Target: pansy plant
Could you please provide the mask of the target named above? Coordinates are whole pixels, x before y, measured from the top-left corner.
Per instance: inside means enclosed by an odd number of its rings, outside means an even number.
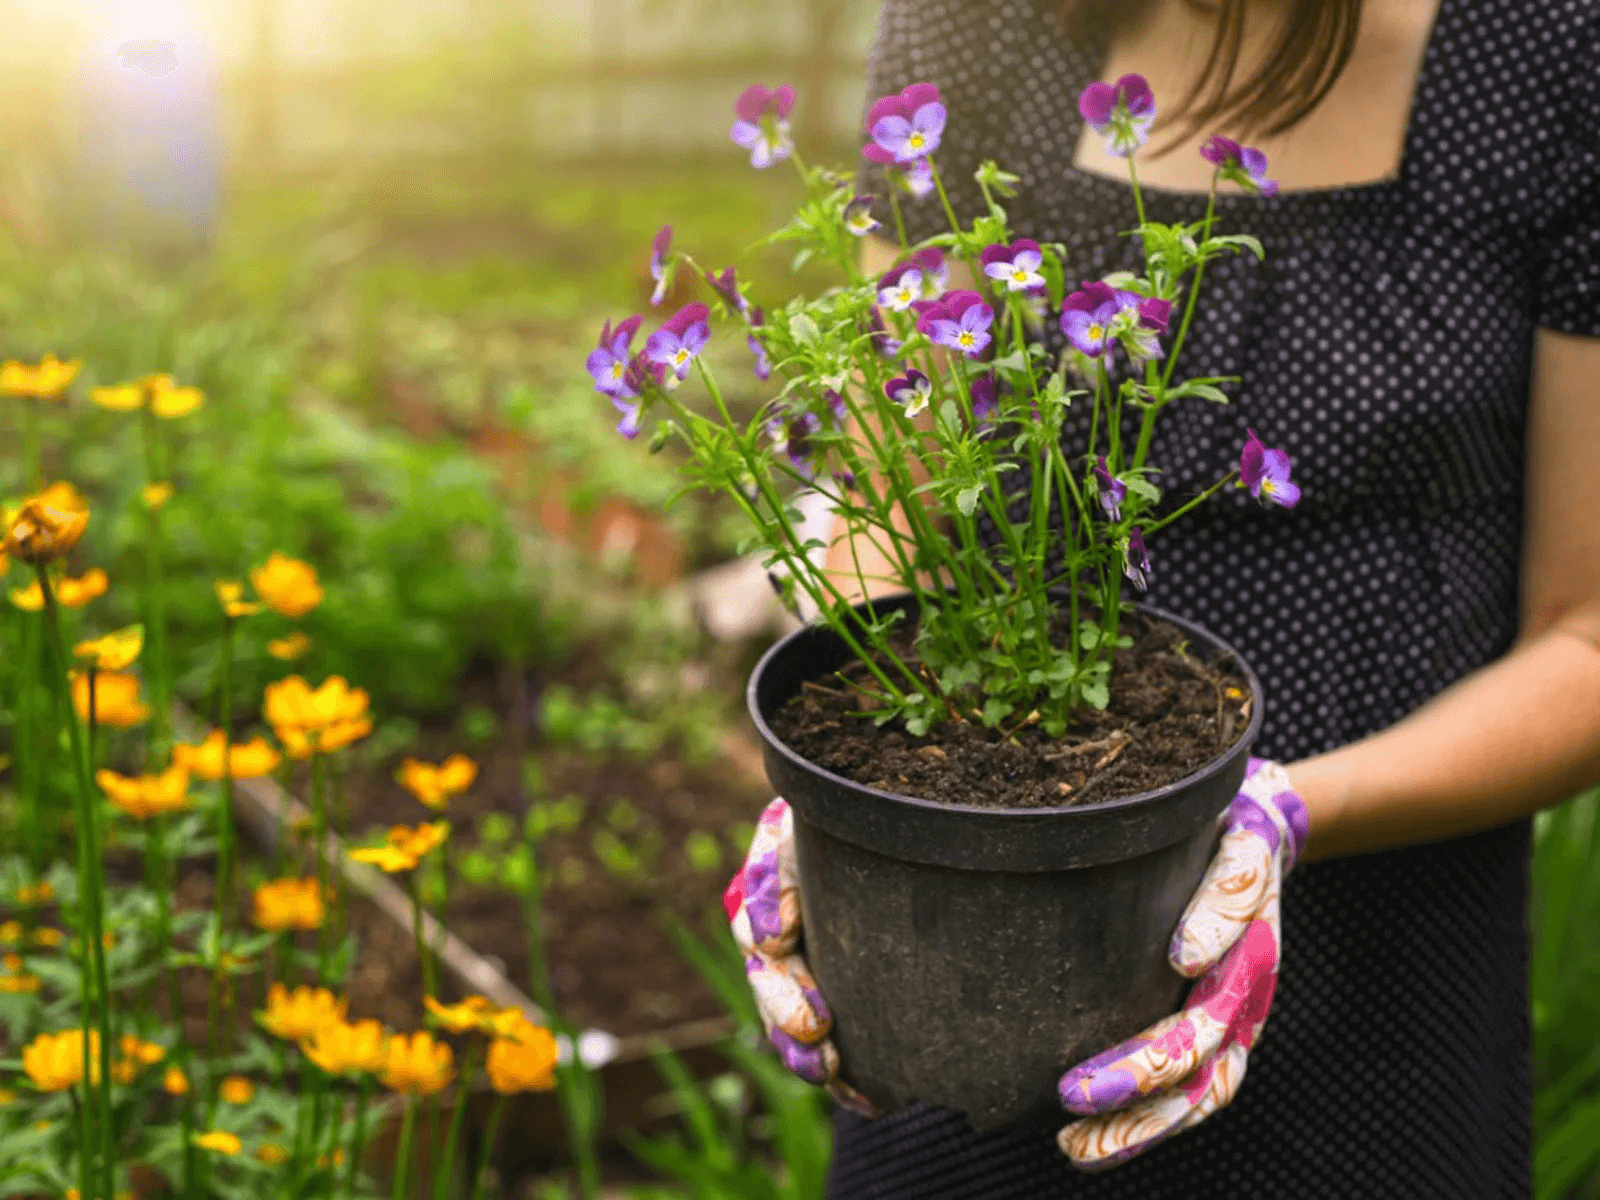
[[[1133,163],[1156,117],[1154,95],[1140,75],[1086,87],[1079,109],[1113,154],[1128,157],[1144,268],[1070,285],[1065,247],[1015,235],[1002,204],[1022,182],[988,161],[975,172],[985,211],[959,221],[939,173],[939,148],[949,114],[936,87],[920,82],[870,105],[862,155],[885,176],[881,196],[858,194],[845,174],[803,164],[788,137],[793,89],[750,87],[737,100],[732,137],[758,167],[790,160],[806,191],[794,218],[766,241],[795,245],[795,263],[831,263],[840,280],[819,295],[761,308],[731,270],[695,269],[725,318],[738,324],[772,397],[755,416],[735,416],[705,359],[712,318],[706,304],[686,304],[636,345],[641,318],[606,325],[586,364],[594,385],[624,413],[618,429],[630,437],[655,418],[654,449],[674,437],[685,443],[693,485],[724,492],[742,509],[767,560],[864,662],[866,708],[919,734],[935,722],[962,719],[1011,732],[1032,722],[1059,736],[1082,706],[1105,706],[1125,598],[1157,579],[1147,541],[1230,483],[1263,505],[1289,510],[1301,499],[1288,454],[1250,432],[1234,467],[1213,484],[1166,503],[1149,457],[1160,412],[1175,401],[1228,403],[1227,378],[1176,375],[1208,261],[1260,246],[1246,234],[1216,232],[1216,188],[1225,181],[1272,203],[1264,155],[1219,136],[1202,147],[1214,180],[1202,219],[1169,225],[1145,220]],[[904,662],[890,637],[900,617],[853,609],[837,578],[819,567],[790,498],[803,486],[827,495],[851,539],[878,547],[895,586],[911,594],[917,663]],[[902,205],[938,204],[949,229],[919,244],[908,243]],[[897,263],[875,279],[860,272],[860,239],[870,234],[899,240]],[[651,247],[657,302],[667,294],[674,264],[693,260],[672,248],[669,226]],[[709,404],[692,404],[680,383],[697,374]],[[1071,636],[1059,637],[1053,615],[1064,610]],[[1065,436],[1068,407],[1085,410]],[[877,590],[863,574],[853,592]]]

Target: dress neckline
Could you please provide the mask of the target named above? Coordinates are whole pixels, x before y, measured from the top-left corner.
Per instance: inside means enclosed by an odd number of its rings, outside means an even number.
[[[1422,104],[1437,75],[1446,20],[1454,17],[1456,0],[1438,0],[1409,102],[1399,164],[1393,173],[1368,182],[1286,190],[1269,197],[1243,192],[1217,192],[1217,212],[1250,208],[1285,209],[1329,204],[1344,205],[1391,198],[1411,179],[1417,159],[1413,148],[1423,119]],[[1197,220],[1203,212],[1207,191],[1170,188],[1140,184],[1147,211],[1173,213],[1198,204]],[[1097,191],[1109,199],[1121,198],[1132,207],[1132,187],[1126,178],[1085,170],[1070,158],[1065,166],[1066,175],[1087,190]],[[1103,71],[1107,48],[1102,42],[1089,51],[1090,79],[1099,79]],[[1074,104],[1068,141],[1075,151],[1081,139],[1084,123]]]

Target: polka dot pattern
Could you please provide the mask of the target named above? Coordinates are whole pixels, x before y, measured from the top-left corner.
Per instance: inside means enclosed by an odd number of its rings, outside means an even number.
[[[1379,731],[1510,647],[1516,632],[1525,420],[1535,328],[1600,337],[1600,4],[1593,0],[1443,0],[1415,93],[1400,173],[1378,184],[1219,200],[1219,229],[1257,235],[1268,254],[1211,264],[1182,368],[1186,374],[1239,375],[1230,406],[1182,401],[1164,414],[1150,455],[1170,499],[1200,491],[1235,458],[1249,428],[1290,454],[1305,497],[1295,511],[1263,510],[1242,493],[1227,492],[1150,540],[1152,601],[1212,627],[1251,658],[1270,698],[1258,752],[1287,762]],[[1054,1123],[977,1136],[953,1113],[925,1107],[872,1122],[841,1112],[829,1195],[839,1200],[1118,1198],[1189,1200],[1267,1196],[1525,1197],[1531,1194],[1526,899],[1529,824],[1522,822],[1474,836],[1297,868],[1285,885],[1284,958],[1275,1006],[1236,1103],[1192,1131],[1105,1175],[1077,1174],[1053,1146]],[[1071,167],[1081,127],[1075,97],[1098,74],[1103,48],[1073,44],[1060,27],[1055,0],[886,0],[873,60],[869,97],[924,79],[939,85],[951,117],[936,161],[959,214],[980,211],[972,171],[988,156],[1023,178],[1009,209],[1017,235],[1066,244],[1069,279],[1090,279],[1140,264],[1123,231],[1137,223],[1128,186]],[[1151,220],[1198,220],[1204,198],[1146,190]],[[903,203],[911,238],[943,229],[937,198]],[[886,184],[868,168],[863,188],[884,196]],[[1067,431],[1081,451],[1087,422]]]

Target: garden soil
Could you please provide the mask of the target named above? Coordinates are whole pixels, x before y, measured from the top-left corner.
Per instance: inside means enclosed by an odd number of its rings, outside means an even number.
[[[1207,663],[1188,651],[1185,634],[1175,626],[1133,613],[1121,625],[1133,644],[1116,651],[1108,709],[1083,713],[1061,738],[1052,738],[1033,724],[1008,737],[999,730],[962,722],[948,722],[912,737],[898,719],[877,726],[855,685],[874,683],[858,659],[827,679],[807,683],[770,722],[779,740],[808,760],[850,780],[882,790],[950,804],[1024,808],[1084,804],[1155,789],[1177,781],[1215,759],[1235,741],[1249,723],[1249,684],[1231,656]],[[918,663],[906,633],[895,649],[913,669]],[[1068,619],[1062,613],[1052,631],[1059,645],[1067,633]]]

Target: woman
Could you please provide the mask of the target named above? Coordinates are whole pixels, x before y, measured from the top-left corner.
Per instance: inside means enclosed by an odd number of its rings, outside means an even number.
[[[840,1111],[830,1196],[898,1198],[1514,1197],[1531,1194],[1526,901],[1530,816],[1600,778],[1600,330],[1600,4],[1592,0],[1157,0],[1060,10],[1059,0],[887,0],[871,68],[872,97],[924,80],[939,86],[950,119],[936,157],[960,217],[979,211],[972,171],[986,157],[1023,177],[1008,210],[1016,235],[1066,243],[1071,278],[1095,279],[1139,262],[1123,232],[1137,223],[1125,169],[1084,126],[1075,104],[1085,84],[1136,70],[1149,79],[1168,114],[1136,161],[1152,221],[1196,220],[1213,168],[1196,151],[1210,133],[1231,133],[1266,150],[1280,194],[1220,199],[1220,226],[1261,239],[1267,261],[1240,255],[1208,270],[1184,370],[1241,377],[1233,405],[1177,404],[1162,420],[1151,455],[1169,495],[1197,491],[1251,426],[1291,453],[1305,496],[1294,512],[1259,513],[1241,493],[1218,498],[1151,542],[1150,600],[1212,627],[1250,656],[1271,698],[1257,752],[1280,762],[1309,814],[1309,843],[1282,890],[1280,985],[1234,1103],[1101,1174],[1075,1171],[1044,1126],[977,1136],[955,1114],[924,1107],[871,1120]],[[938,199],[903,202],[912,241],[944,227]],[[881,271],[898,251],[882,243],[868,265]]]

